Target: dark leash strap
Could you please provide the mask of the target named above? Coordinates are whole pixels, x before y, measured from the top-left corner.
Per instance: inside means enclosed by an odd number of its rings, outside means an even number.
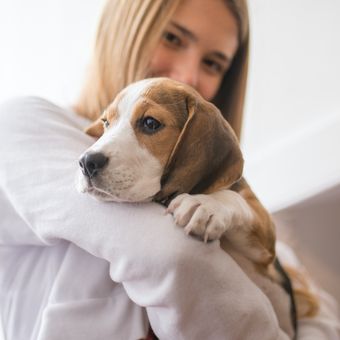
[[[275,269],[281,274],[283,280],[282,285],[282,286],[290,298],[290,309],[291,319],[295,334],[293,339],[297,339],[297,312],[295,299],[294,297],[292,284],[290,279],[288,275],[282,266],[280,262],[276,256],[276,258],[274,262]]]
[[[147,336],[144,338],[138,340],[159,340],[159,339],[154,333],[152,329],[150,324],[149,323],[149,327]]]

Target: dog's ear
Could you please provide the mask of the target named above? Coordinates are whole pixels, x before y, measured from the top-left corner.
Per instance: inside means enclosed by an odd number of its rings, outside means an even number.
[[[241,177],[243,169],[243,160],[237,137],[218,109],[212,104],[202,99],[198,99],[193,95],[189,95],[187,101],[188,117],[170,157],[161,182],[162,188],[158,195],[156,196],[156,200],[165,200],[180,193],[209,193],[224,188],[228,188]]]
[[[100,138],[103,135],[104,131],[104,126],[103,121],[105,121],[106,117],[105,111],[100,117],[89,126],[85,129],[85,133],[91,136],[96,138]]]

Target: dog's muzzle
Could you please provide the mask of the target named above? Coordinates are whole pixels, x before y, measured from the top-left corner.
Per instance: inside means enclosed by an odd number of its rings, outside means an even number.
[[[95,152],[87,152],[80,158],[79,163],[79,165],[83,174],[90,179],[96,176],[101,169],[103,169],[108,162],[109,159],[103,153]]]

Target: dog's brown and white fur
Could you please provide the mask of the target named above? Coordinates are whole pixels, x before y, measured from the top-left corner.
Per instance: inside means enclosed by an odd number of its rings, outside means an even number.
[[[270,299],[277,314],[281,328],[293,338],[294,332],[290,317],[290,299],[281,286],[282,277],[273,264],[275,257],[275,231],[270,216],[257,199],[242,176],[243,160],[236,136],[217,108],[203,99],[199,94],[190,87],[166,78],[153,78],[134,83],[123,90],[109,106],[100,118],[87,129],[88,134],[99,138],[81,157],[83,170],[78,172],[78,191],[89,193],[99,199],[109,201],[132,202],[156,201],[169,203],[167,210],[173,214],[176,223],[188,233],[201,238],[205,241],[221,239],[221,247],[229,253]],[[86,157],[95,154],[105,155],[105,162],[91,174],[86,171]]]

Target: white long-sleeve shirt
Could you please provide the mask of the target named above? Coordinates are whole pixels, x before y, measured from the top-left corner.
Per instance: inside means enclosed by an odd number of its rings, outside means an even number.
[[[94,140],[81,131],[89,122],[40,98],[24,98],[3,104],[0,111],[0,309],[4,339],[73,339],[137,339],[146,335],[149,319],[156,334],[162,339],[270,339],[287,339],[286,335],[280,330],[271,305],[266,297],[246,276],[230,256],[221,250],[218,242],[206,244],[189,237],[174,224],[171,216],[164,215],[164,208],[156,203],[140,204],[103,203],[76,192],[74,182],[79,156]]]

